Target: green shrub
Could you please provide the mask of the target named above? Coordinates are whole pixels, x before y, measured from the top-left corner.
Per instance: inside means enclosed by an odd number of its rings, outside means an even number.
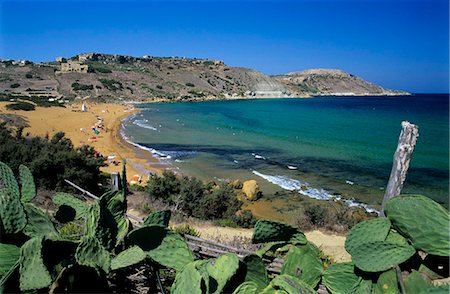
[[[194,87],[196,86],[192,83],[186,83],[186,86],[190,87]]]
[[[14,83],[9,86],[12,88],[18,88],[20,85],[21,84],[15,83]]]
[[[93,90],[93,85],[79,84],[81,83],[75,82],[71,84],[73,91],[80,91]]]
[[[226,227],[237,228],[238,226],[233,220],[229,219],[218,219],[213,221],[214,225],[222,227]]]
[[[34,77],[33,76],[31,73],[30,73],[28,73],[24,76],[29,79]]]
[[[123,86],[121,82],[111,79],[99,79],[99,80],[103,85],[103,86],[112,91],[122,90],[123,88]]]
[[[27,102],[20,101],[15,103],[6,105],[6,108],[9,110],[17,110],[30,111],[34,111],[35,109],[35,105],[32,104]]]
[[[244,228],[252,228],[255,224],[257,220],[254,217],[251,211],[247,210],[242,210],[244,211],[238,211],[237,214],[232,217],[232,221],[237,225]]]
[[[184,224],[174,227],[172,227],[172,230],[181,234],[185,234],[190,235],[196,237],[200,237],[201,235],[201,233],[189,224]]]

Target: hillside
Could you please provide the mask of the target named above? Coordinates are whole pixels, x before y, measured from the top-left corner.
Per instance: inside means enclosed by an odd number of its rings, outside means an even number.
[[[12,96],[38,96],[68,101],[78,98],[97,98],[101,100],[162,101],[198,100],[217,99],[254,98],[305,97],[325,95],[394,95],[405,94],[404,92],[388,90],[341,71],[335,70],[313,70],[270,77],[252,69],[227,66],[221,61],[216,60],[170,57],[159,57],[145,56],[141,58],[126,56],[106,54],[89,53],[76,55],[68,60],[59,57],[56,62],[33,63],[26,61],[1,60],[0,65],[0,93],[4,99],[15,98]]]

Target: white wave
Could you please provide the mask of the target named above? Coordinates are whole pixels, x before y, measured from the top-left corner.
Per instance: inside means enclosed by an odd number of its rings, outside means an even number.
[[[151,125],[147,123],[149,121],[147,120],[135,120],[132,122],[135,126],[136,125],[143,128],[152,130],[157,131],[158,129]]]
[[[284,176],[278,176],[266,175],[256,171],[251,171],[256,175],[286,190],[293,191],[297,191],[301,194],[308,197],[320,200],[328,200],[333,199],[342,201],[346,204],[351,207],[355,206],[363,208],[370,213],[374,212],[379,213],[379,211],[369,207],[367,204],[358,202],[354,199],[342,199],[340,195],[334,195],[330,193],[323,189],[319,189],[311,187],[308,183],[304,183],[298,180],[292,179],[288,177]]]
[[[170,159],[171,157],[171,156],[157,150],[156,149],[141,145],[132,141],[127,137],[122,129],[120,132],[121,137],[128,143],[142,150],[143,150],[147,151],[153,154],[155,158],[160,159]]]

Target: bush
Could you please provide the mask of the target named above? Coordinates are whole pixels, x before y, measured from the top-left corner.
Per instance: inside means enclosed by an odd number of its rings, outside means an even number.
[[[34,111],[35,109],[35,105],[27,102],[20,101],[20,102],[15,103],[6,105],[6,108],[9,110],[17,110],[30,111]]]
[[[232,217],[232,221],[237,225],[244,228],[252,228],[255,224],[257,220],[254,217],[251,211],[247,210],[242,210],[244,211],[239,211]]]
[[[71,84],[73,91],[80,91],[93,90],[93,85],[79,84],[81,83],[75,82]]]
[[[186,86],[190,87],[194,87],[196,86],[192,83],[186,83]]]
[[[24,76],[29,79],[34,77],[33,76],[31,73],[30,73],[28,73]]]
[[[99,80],[103,85],[103,86],[112,91],[122,90],[123,88],[123,86],[121,82],[115,80],[109,79],[99,79]]]
[[[17,83],[13,83],[15,84],[11,84],[10,87],[13,88],[17,88],[21,85]]]

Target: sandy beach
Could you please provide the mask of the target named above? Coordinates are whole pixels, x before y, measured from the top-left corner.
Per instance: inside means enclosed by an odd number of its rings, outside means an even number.
[[[127,173],[128,179],[135,175],[139,175],[143,181],[147,181],[149,172],[158,172],[162,169],[156,163],[159,161],[153,157],[149,152],[142,150],[126,142],[119,134],[122,119],[139,111],[130,105],[108,104],[87,104],[87,112],[81,112],[81,104],[72,104],[65,107],[54,107],[48,108],[42,107],[38,107],[33,111],[17,111],[7,110],[5,106],[11,102],[0,102],[0,114],[13,114],[19,116],[25,120],[28,126],[24,130],[23,134],[33,136],[44,136],[48,134],[50,137],[57,132],[63,131],[67,137],[71,139],[74,146],[81,146],[84,144],[92,146],[105,157],[112,156],[116,157],[110,160],[120,163],[124,157],[127,161]],[[121,172],[122,168],[121,164],[114,164],[108,161],[108,166],[101,168],[101,170],[108,173],[117,172]],[[95,127],[96,131],[91,128]]]

